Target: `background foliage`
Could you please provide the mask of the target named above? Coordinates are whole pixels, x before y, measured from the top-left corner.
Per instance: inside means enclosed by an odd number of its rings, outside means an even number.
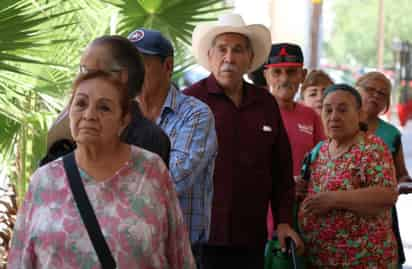
[[[78,61],[82,51],[91,40],[105,34],[119,34],[125,36],[135,29],[141,27],[159,29],[175,43],[177,74],[194,64],[187,47],[191,42],[191,33],[196,23],[207,20],[214,19],[217,12],[225,9],[220,0],[82,0],[71,1],[55,0],[1,0],[0,5],[0,35],[8,38],[0,42],[0,124],[3,128],[0,137],[0,148],[1,168],[7,169],[7,176],[17,185],[18,200],[20,200],[27,187],[28,178],[45,152],[45,145],[48,126],[66,102],[71,81],[76,73]]]
[[[334,0],[333,6],[334,18],[332,34],[328,41],[325,44],[326,56],[338,64],[375,67],[377,64],[377,40],[378,18],[378,0],[358,0],[354,1],[340,0]],[[385,34],[384,41],[385,45],[384,56],[384,62],[385,66],[393,66],[392,44],[395,39],[408,40],[412,39],[412,16],[410,16],[411,6],[411,0],[384,0],[384,10]]]
[[[221,0],[70,0],[0,0],[0,6],[0,71],[0,219],[4,221],[0,222],[0,268],[6,265],[8,243],[10,239],[17,208],[27,189],[30,176],[38,166],[38,162],[45,154],[48,127],[67,102],[71,83],[76,73],[80,55],[89,42],[99,36],[107,34],[119,34],[125,36],[136,28],[144,27],[160,30],[173,41],[176,51],[175,61],[177,69],[176,77],[193,64],[188,48],[191,42],[191,33],[195,24],[202,21],[214,19],[218,12],[225,9]],[[4,182],[12,182],[11,187]]]

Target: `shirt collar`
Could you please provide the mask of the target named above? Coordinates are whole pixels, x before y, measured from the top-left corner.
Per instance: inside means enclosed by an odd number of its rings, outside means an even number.
[[[158,124],[160,123],[162,118],[166,115],[166,113],[170,111],[172,112],[176,112],[177,108],[177,88],[173,85],[171,85],[169,89],[168,94],[163,105],[160,115],[156,120],[156,121]]]
[[[243,94],[241,107],[248,105],[255,102],[259,97],[259,95],[257,91],[259,91],[262,89],[257,89],[258,87],[243,80]],[[216,94],[225,94],[223,89],[218,83],[216,79],[213,74],[209,74],[211,75],[207,78],[207,89],[209,93]]]

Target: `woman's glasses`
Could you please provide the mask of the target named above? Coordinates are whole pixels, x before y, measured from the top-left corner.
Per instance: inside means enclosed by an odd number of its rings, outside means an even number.
[[[374,95],[385,99],[389,96],[389,92],[382,89],[378,89],[373,87],[363,86],[362,89],[369,95]]]
[[[122,68],[112,68],[107,70],[99,69],[94,69],[88,68],[84,65],[79,65],[79,73],[82,74],[86,74],[98,71],[101,71],[112,74],[116,74],[122,71]]]

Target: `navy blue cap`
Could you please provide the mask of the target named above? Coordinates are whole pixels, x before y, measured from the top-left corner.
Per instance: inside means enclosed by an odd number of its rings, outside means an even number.
[[[159,31],[141,28],[136,30],[129,34],[128,38],[142,54],[153,55],[164,57],[173,56],[173,47],[170,41],[163,36]]]
[[[288,43],[280,43],[276,44],[272,44],[271,51],[269,56],[266,62],[265,67],[302,67],[304,60],[303,54],[301,49],[299,45]]]

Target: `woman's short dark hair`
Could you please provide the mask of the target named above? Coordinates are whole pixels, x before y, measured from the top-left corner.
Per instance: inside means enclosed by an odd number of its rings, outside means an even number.
[[[356,89],[351,86],[347,84],[335,84],[328,86],[323,93],[322,104],[327,95],[328,95],[331,93],[338,91],[342,91],[346,92],[350,94],[355,98],[356,102],[357,109],[361,109],[362,105],[362,99],[359,93]]]
[[[101,46],[105,46],[108,50],[110,64],[114,66],[119,66],[123,68],[127,69],[128,79],[127,87],[129,96],[133,98],[140,94],[144,80],[145,71],[143,61],[140,53],[137,49],[128,39],[121,36],[115,35],[108,35],[97,38],[91,42],[91,46],[97,45]]]
[[[349,85],[345,84],[334,84],[332,85],[327,87],[324,92],[323,95],[322,100],[322,104],[327,95],[331,93],[338,91],[342,91],[346,92],[350,94],[355,98],[356,103],[356,107],[359,111],[360,110],[362,106],[362,99],[359,93],[356,89]],[[359,128],[360,130],[365,132],[369,129],[367,124],[363,122],[359,122]]]
[[[72,103],[78,87],[83,82],[94,79],[101,79],[109,83],[115,87],[118,91],[120,96],[119,100],[122,113],[122,117],[131,112],[131,106],[134,99],[129,96],[128,91],[128,86],[115,76],[111,73],[100,70],[95,70],[97,71],[93,71],[78,75],[73,83],[72,90],[72,95],[70,101],[70,106]]]

